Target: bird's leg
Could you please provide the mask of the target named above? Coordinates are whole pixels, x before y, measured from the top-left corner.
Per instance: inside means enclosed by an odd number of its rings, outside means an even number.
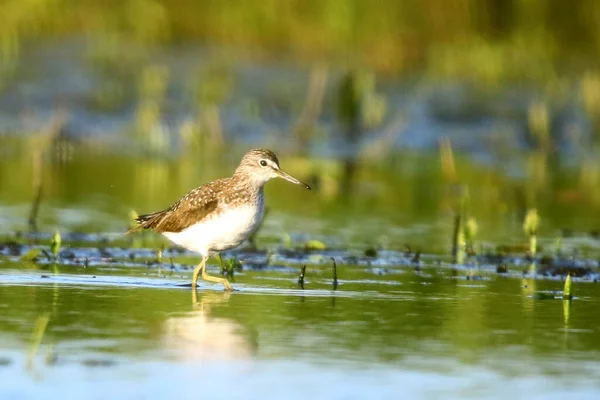
[[[201,261],[196,267],[193,272],[192,287],[193,290],[195,290],[197,285],[197,282],[199,274],[204,272],[205,266],[208,259],[208,257],[204,255]]]
[[[207,274],[206,270],[206,266],[204,263],[204,268],[201,269],[202,275],[202,279],[206,280],[207,281],[216,283],[220,283],[225,286],[225,290],[232,291],[233,289],[229,282],[226,278],[221,278],[212,276]]]

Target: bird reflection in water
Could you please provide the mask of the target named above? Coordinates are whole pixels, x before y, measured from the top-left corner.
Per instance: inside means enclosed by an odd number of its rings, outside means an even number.
[[[257,349],[256,337],[248,332],[244,326],[230,319],[219,317],[212,317],[211,312],[214,305],[227,302],[231,295],[230,291],[221,293],[216,292],[202,293],[199,297],[193,289],[193,303],[194,311],[181,315],[169,318],[165,321],[163,339],[166,348],[172,356],[179,360],[200,361],[204,360],[219,361],[252,359]]]

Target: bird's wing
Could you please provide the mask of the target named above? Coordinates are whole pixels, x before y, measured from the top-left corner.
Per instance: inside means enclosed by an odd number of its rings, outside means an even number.
[[[151,229],[158,233],[171,232],[178,233],[204,218],[218,207],[218,188],[223,186],[216,181],[214,181],[192,190],[166,210],[139,216],[136,220],[140,225],[128,232],[143,229]]]

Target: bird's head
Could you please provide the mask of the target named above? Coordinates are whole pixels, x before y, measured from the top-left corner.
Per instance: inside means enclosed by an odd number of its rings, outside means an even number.
[[[272,151],[265,149],[252,149],[245,154],[235,172],[236,175],[247,175],[260,184],[265,184],[268,180],[279,177],[295,184],[301,185],[310,190],[310,186],[285,172],[280,168],[278,158]]]

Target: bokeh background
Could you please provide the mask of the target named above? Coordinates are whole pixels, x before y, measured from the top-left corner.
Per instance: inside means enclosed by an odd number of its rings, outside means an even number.
[[[481,237],[493,241],[520,236],[523,215],[528,208],[538,208],[544,221],[540,229],[547,235],[597,236],[600,195],[600,160],[597,153],[600,115],[600,28],[600,4],[592,0],[571,3],[540,0],[372,1],[274,1],[246,2],[137,0],[123,1],[28,0],[0,2],[0,230],[4,233],[33,230],[48,231],[121,232],[128,227],[130,211],[144,212],[167,206],[188,190],[216,177],[229,175],[244,152],[251,147],[270,147],[279,154],[283,168],[313,183],[317,193],[305,193],[282,182],[268,185],[268,215],[262,234],[276,239],[289,232],[348,247],[371,245],[390,248],[402,247],[407,238],[433,252],[448,251],[454,213],[467,187],[472,215],[478,219]]]
[[[0,357],[0,398],[256,398],[599,399],[600,387],[600,326],[598,322],[600,238],[600,0],[264,0],[260,1],[134,0],[0,0]],[[227,293],[203,280],[195,292],[188,287],[198,255],[177,248],[152,232],[124,236],[134,215],[166,208],[189,190],[215,178],[229,176],[245,152],[252,147],[271,147],[278,155],[283,169],[314,186],[311,192],[278,179],[266,185],[267,215],[261,228],[248,244],[209,262],[211,274],[228,276],[238,291]],[[563,280],[572,274],[572,293],[563,293]]]

